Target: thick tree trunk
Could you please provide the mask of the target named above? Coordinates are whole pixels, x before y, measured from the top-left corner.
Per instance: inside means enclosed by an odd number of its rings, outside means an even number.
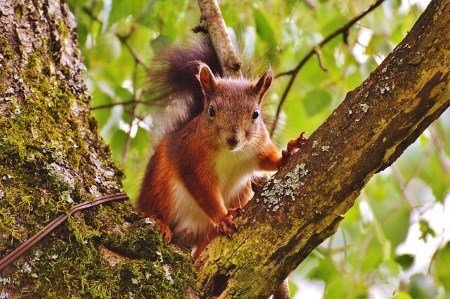
[[[335,232],[340,222],[357,197],[363,187],[372,176],[393,163],[401,154],[430,124],[450,106],[450,98],[448,89],[450,65],[450,0],[437,0],[432,2],[406,37],[361,86],[349,93],[343,102],[317,131],[312,134],[304,148],[257,193],[252,201],[245,209],[244,216],[237,223],[241,230],[230,239],[218,238],[209,245],[199,261],[201,267],[198,281],[206,295],[223,298],[256,298],[269,296],[288,274],[298,266],[316,246]]]
[[[78,202],[87,201],[104,194],[116,193],[121,190],[121,173],[112,163],[108,148],[98,136],[97,125],[90,112],[90,99],[82,78],[83,66],[76,39],[76,22],[65,1],[46,0],[24,1],[0,0],[0,258],[30,237],[50,221]],[[185,256],[162,244],[152,225],[139,221],[130,204],[126,202],[100,206],[71,217],[68,223],[40,242],[17,261],[1,271],[0,298],[29,296],[34,298],[51,297],[120,297],[124,295],[169,298],[179,297],[195,282],[191,264]]]

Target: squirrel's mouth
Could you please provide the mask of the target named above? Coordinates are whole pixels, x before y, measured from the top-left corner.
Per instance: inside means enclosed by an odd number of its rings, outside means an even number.
[[[242,150],[244,145],[241,141],[240,143],[239,143],[235,145],[227,145],[227,147],[230,151],[234,153],[238,152]]]

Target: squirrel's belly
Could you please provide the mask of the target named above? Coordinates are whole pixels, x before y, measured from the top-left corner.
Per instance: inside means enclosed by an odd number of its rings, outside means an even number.
[[[229,206],[236,195],[246,186],[248,181],[251,179],[258,167],[257,159],[250,153],[252,152],[233,153],[228,150],[223,150],[218,154],[216,163],[215,170],[219,180],[223,199],[226,206],[229,207]]]
[[[190,235],[194,238],[205,233],[212,225],[211,221],[200,207],[181,181],[175,179],[175,181],[171,188],[174,205],[173,213],[171,218],[173,223],[174,233],[180,235]]]

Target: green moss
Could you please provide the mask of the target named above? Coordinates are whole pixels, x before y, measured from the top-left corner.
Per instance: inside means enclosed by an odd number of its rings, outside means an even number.
[[[154,261],[158,261],[161,257],[161,253],[163,246],[161,239],[157,231],[154,231],[152,223],[146,223],[142,220],[129,225],[122,225],[117,227],[112,231],[105,235],[104,240],[104,244],[127,257],[134,258],[145,258]],[[134,232],[131,235],[130,232]]]
[[[119,226],[104,236],[104,243],[108,248],[124,257],[128,258],[130,262],[121,264],[118,268],[119,277],[121,278],[121,292],[130,292],[136,295],[151,298],[159,297],[166,298],[183,297],[184,291],[188,285],[192,287],[195,285],[194,275],[195,271],[187,255],[181,251],[163,244],[154,224],[143,219],[132,224],[123,225]],[[143,272],[141,268],[142,264],[133,263],[137,259],[145,259],[145,271]],[[136,290],[136,285],[139,285],[137,293]]]

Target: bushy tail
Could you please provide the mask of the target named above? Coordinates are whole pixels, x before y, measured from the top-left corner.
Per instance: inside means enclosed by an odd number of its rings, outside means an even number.
[[[196,77],[198,71],[199,61],[207,64],[215,75],[222,76],[223,74],[217,54],[215,52],[211,42],[208,38],[204,37],[197,40],[189,46],[174,46],[168,49],[164,49],[154,58],[149,75],[151,91],[168,98],[175,102],[175,109],[179,110],[182,105],[183,114],[178,111],[177,121],[170,126],[169,131],[176,130],[184,123],[201,113],[203,108],[203,97],[201,87]]]

